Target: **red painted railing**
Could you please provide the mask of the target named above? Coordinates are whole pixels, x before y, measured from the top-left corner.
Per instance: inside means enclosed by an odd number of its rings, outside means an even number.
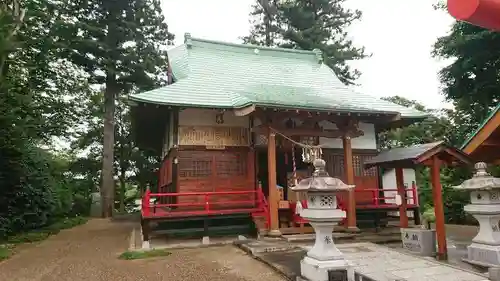
[[[371,193],[372,201],[370,204],[357,204],[356,209],[383,209],[392,208],[397,209],[399,206],[394,203],[388,203],[384,200],[391,200],[395,199],[395,196],[390,196],[380,195],[380,193],[391,192],[396,192],[398,195],[398,189],[387,189],[355,189],[355,193]],[[419,206],[418,199],[417,188],[415,184],[412,184],[412,187],[405,189],[406,195],[407,207],[414,207]],[[346,197],[341,198],[339,204],[345,205]],[[411,192],[410,197],[407,193]]]
[[[148,189],[143,196],[141,209],[143,218],[179,217],[190,216],[196,216],[219,215],[241,213],[251,213],[257,216],[265,216],[267,221],[269,221],[269,210],[267,202],[261,188],[254,189],[256,190],[240,191],[208,192],[169,193],[151,193]],[[202,195],[203,199],[201,202],[175,203],[169,203],[165,204],[159,203],[151,203],[151,199],[183,197],[190,197],[200,198]],[[250,200],[210,200],[216,196],[226,196],[228,195],[236,195],[254,197]]]

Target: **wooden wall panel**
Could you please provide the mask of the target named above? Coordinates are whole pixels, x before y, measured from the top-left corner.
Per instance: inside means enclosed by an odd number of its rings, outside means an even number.
[[[184,150],[179,152],[179,193],[194,192],[213,192],[236,191],[244,191],[255,190],[255,180],[252,161],[249,157],[249,149],[241,149],[233,151],[202,151],[188,151]],[[244,194],[242,195],[226,195],[210,196],[210,202],[245,201],[254,200],[254,194]],[[201,203],[205,202],[205,196],[181,196],[178,203]],[[213,205],[220,209],[227,207],[240,207],[246,204],[223,204],[225,205]]]

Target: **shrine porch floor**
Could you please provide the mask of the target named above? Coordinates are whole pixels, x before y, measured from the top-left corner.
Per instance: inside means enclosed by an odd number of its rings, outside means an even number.
[[[487,275],[457,266],[450,264],[438,262],[432,258],[419,257],[406,253],[401,249],[396,249],[370,243],[350,243],[348,244],[338,244],[339,248],[356,271],[374,279],[378,281],[391,281],[395,280],[416,281],[484,281],[488,280]],[[300,274],[300,261],[311,244],[295,244],[295,247],[284,248],[281,244],[286,242],[276,240],[274,249],[272,240],[259,241],[255,240],[241,243],[239,246],[252,254],[257,259],[267,264],[290,279],[295,280]],[[450,251],[450,255],[453,255],[453,251]]]

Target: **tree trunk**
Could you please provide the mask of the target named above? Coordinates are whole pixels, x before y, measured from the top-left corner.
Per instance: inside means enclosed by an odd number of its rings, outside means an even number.
[[[114,120],[115,100],[116,92],[115,94],[116,76],[112,73],[108,73],[107,76],[106,87],[104,99],[105,110],[104,119],[104,129],[103,152],[102,181],[101,193],[102,203],[102,217],[107,218],[112,216],[114,207],[114,190],[115,188],[113,167],[114,159]]]
[[[5,31],[5,34],[3,34],[0,44],[2,44],[4,48],[3,52],[0,55],[0,84],[7,76],[9,67],[8,62],[8,57],[12,50],[12,48],[17,42],[16,36],[21,27],[23,23],[26,10],[21,7],[20,1],[16,0],[12,0],[9,2],[5,2],[0,4],[0,14],[6,17],[10,16],[13,22]]]
[[[125,169],[122,168],[121,170],[120,179],[120,204],[119,209],[120,213],[124,213],[125,211],[125,194],[126,190],[125,177]]]
[[[270,19],[268,15],[266,15],[264,20],[265,22],[265,43],[267,47],[270,47],[272,43],[271,42],[271,26]]]

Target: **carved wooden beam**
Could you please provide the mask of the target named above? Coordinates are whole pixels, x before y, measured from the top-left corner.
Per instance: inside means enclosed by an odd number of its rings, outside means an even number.
[[[336,138],[341,138],[344,134],[344,132],[337,130],[318,129],[306,128],[296,127],[298,128],[287,128],[283,126],[277,126],[272,128],[284,135],[289,137],[298,136],[313,136],[317,137]],[[252,132],[260,134],[266,134],[267,130],[267,125],[259,125],[252,128]]]
[[[271,120],[273,124],[281,123],[290,118],[295,119],[299,119],[303,121],[310,120],[314,122],[328,121],[334,124],[340,120],[341,121],[352,118],[362,122],[386,124],[397,121],[401,119],[401,115],[393,113],[365,113],[333,112],[322,112],[308,111],[285,109],[281,110],[273,108],[261,108],[257,107],[253,113],[252,113],[254,117],[262,121],[263,120]]]

